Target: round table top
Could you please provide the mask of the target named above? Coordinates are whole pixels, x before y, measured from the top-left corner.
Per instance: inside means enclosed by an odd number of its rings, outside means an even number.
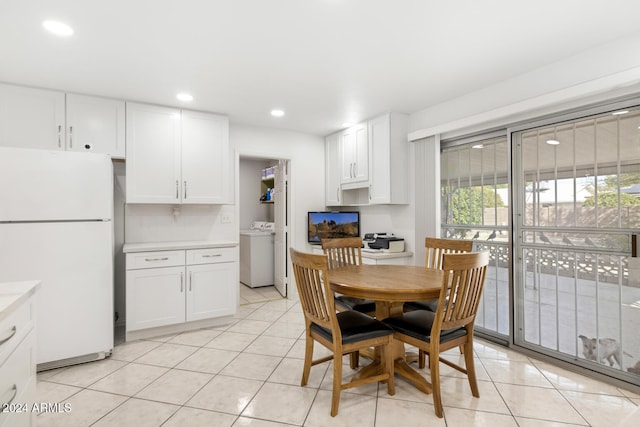
[[[423,267],[402,265],[364,265],[360,266],[350,266],[329,270],[329,281],[334,291],[346,295],[380,301],[396,302],[434,299],[439,297],[443,275],[443,271]]]

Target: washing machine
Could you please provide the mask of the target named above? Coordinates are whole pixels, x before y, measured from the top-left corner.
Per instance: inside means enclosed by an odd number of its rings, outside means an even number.
[[[274,285],[274,239],[275,235],[274,230],[273,223],[254,221],[249,230],[240,230],[240,282],[252,288]]]

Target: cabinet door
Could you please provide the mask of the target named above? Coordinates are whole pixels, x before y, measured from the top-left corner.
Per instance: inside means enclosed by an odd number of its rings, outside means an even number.
[[[385,115],[369,121],[369,136],[371,143],[369,156],[370,160],[371,171],[369,193],[369,203],[374,204],[389,203],[391,186],[390,177],[390,127],[389,116]]]
[[[368,184],[369,170],[368,161],[368,135],[366,123],[361,123],[346,130],[341,133],[341,147],[342,161],[341,184],[353,184],[358,183],[362,185],[350,186],[352,188],[366,187]]]
[[[76,151],[88,151],[108,154],[114,158],[125,158],[125,102],[121,101],[81,95],[68,94],[66,100],[67,122],[67,150]]]
[[[128,103],[126,114],[127,120],[126,131],[127,145],[126,178],[126,195],[127,203],[179,203],[181,199],[180,170],[180,110],[141,104]]]
[[[234,262],[187,266],[187,276],[186,321],[192,321],[236,314],[238,281],[236,276],[237,264]]]
[[[361,182],[368,181],[369,177],[369,169],[368,158],[369,146],[367,124],[363,122],[362,124],[356,125],[354,131],[355,160],[354,173],[354,182]]]
[[[185,322],[185,267],[174,267],[134,270],[127,271],[126,284],[126,324],[127,331],[143,329],[180,323]]]
[[[65,150],[65,98],[64,93],[54,91],[28,88],[4,84],[0,84],[0,146],[6,146],[28,148],[37,148],[55,150]]]
[[[182,111],[182,146],[181,150],[182,164],[182,203],[201,204],[224,203],[226,199],[225,194],[231,185],[228,175],[228,120],[225,116],[187,111]]]
[[[341,195],[340,180],[341,176],[340,153],[340,134],[336,133],[327,137],[325,143],[325,204],[328,206],[338,206],[341,202]]]
[[[341,156],[341,177],[340,179],[341,183],[349,183],[353,181],[354,177],[355,153],[355,128],[353,127],[343,131],[340,135],[340,141],[339,143]]]

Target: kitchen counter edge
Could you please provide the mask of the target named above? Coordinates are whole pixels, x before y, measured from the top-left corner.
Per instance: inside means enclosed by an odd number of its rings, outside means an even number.
[[[184,241],[180,242],[164,242],[142,243],[125,243],[123,246],[123,253],[131,253],[155,251],[172,250],[199,249],[229,247],[234,247],[238,246],[238,242],[225,242],[203,241]]]
[[[34,294],[41,285],[41,280],[33,280],[31,281],[9,282],[4,282],[0,283],[0,321],[10,314],[12,311],[24,301]]]

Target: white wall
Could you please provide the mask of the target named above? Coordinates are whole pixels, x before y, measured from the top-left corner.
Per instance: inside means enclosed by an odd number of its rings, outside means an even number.
[[[629,37],[588,50],[492,86],[414,113],[409,117],[409,139],[423,146],[420,150],[425,152],[415,158],[415,169],[421,171],[421,180],[429,191],[421,196],[424,200],[416,203],[415,214],[417,221],[416,236],[423,230],[439,230],[439,212],[433,215],[428,206],[431,188],[439,183],[439,171],[433,167],[433,161],[438,158],[439,139],[456,137],[515,125],[519,123],[533,121],[548,115],[640,94],[640,32],[635,36]]]
[[[415,253],[422,243],[417,241],[415,231],[416,224],[415,209],[415,172],[414,163],[415,153],[414,144],[409,144],[408,160],[408,185],[409,203],[405,205],[381,205],[363,206],[358,209],[361,214],[361,235],[364,236],[364,233],[376,233],[381,232],[392,233],[405,240],[405,251],[411,252]],[[414,256],[414,263],[417,258]]]
[[[290,179],[289,199],[292,210],[292,216],[290,223],[295,234],[290,238],[290,245],[302,250],[306,249],[306,215],[308,210],[324,210],[324,141],[322,137],[295,132],[245,125],[230,124],[230,149],[238,151],[239,156],[247,156],[276,159],[289,159],[291,168]]]
[[[410,117],[409,125],[410,139],[414,140],[438,134],[457,133],[468,133],[552,113],[585,104],[640,91],[640,31],[637,35],[618,40],[575,55],[489,87],[414,113]]]
[[[309,251],[306,232],[307,212],[315,210],[324,210],[324,141],[322,137],[301,133],[232,123],[229,130],[231,150],[236,152],[237,156],[248,156],[261,158],[280,159],[290,160],[289,183],[289,200],[291,212],[289,220],[289,246],[302,250]],[[295,299],[296,292],[291,273],[289,273],[289,295]]]

